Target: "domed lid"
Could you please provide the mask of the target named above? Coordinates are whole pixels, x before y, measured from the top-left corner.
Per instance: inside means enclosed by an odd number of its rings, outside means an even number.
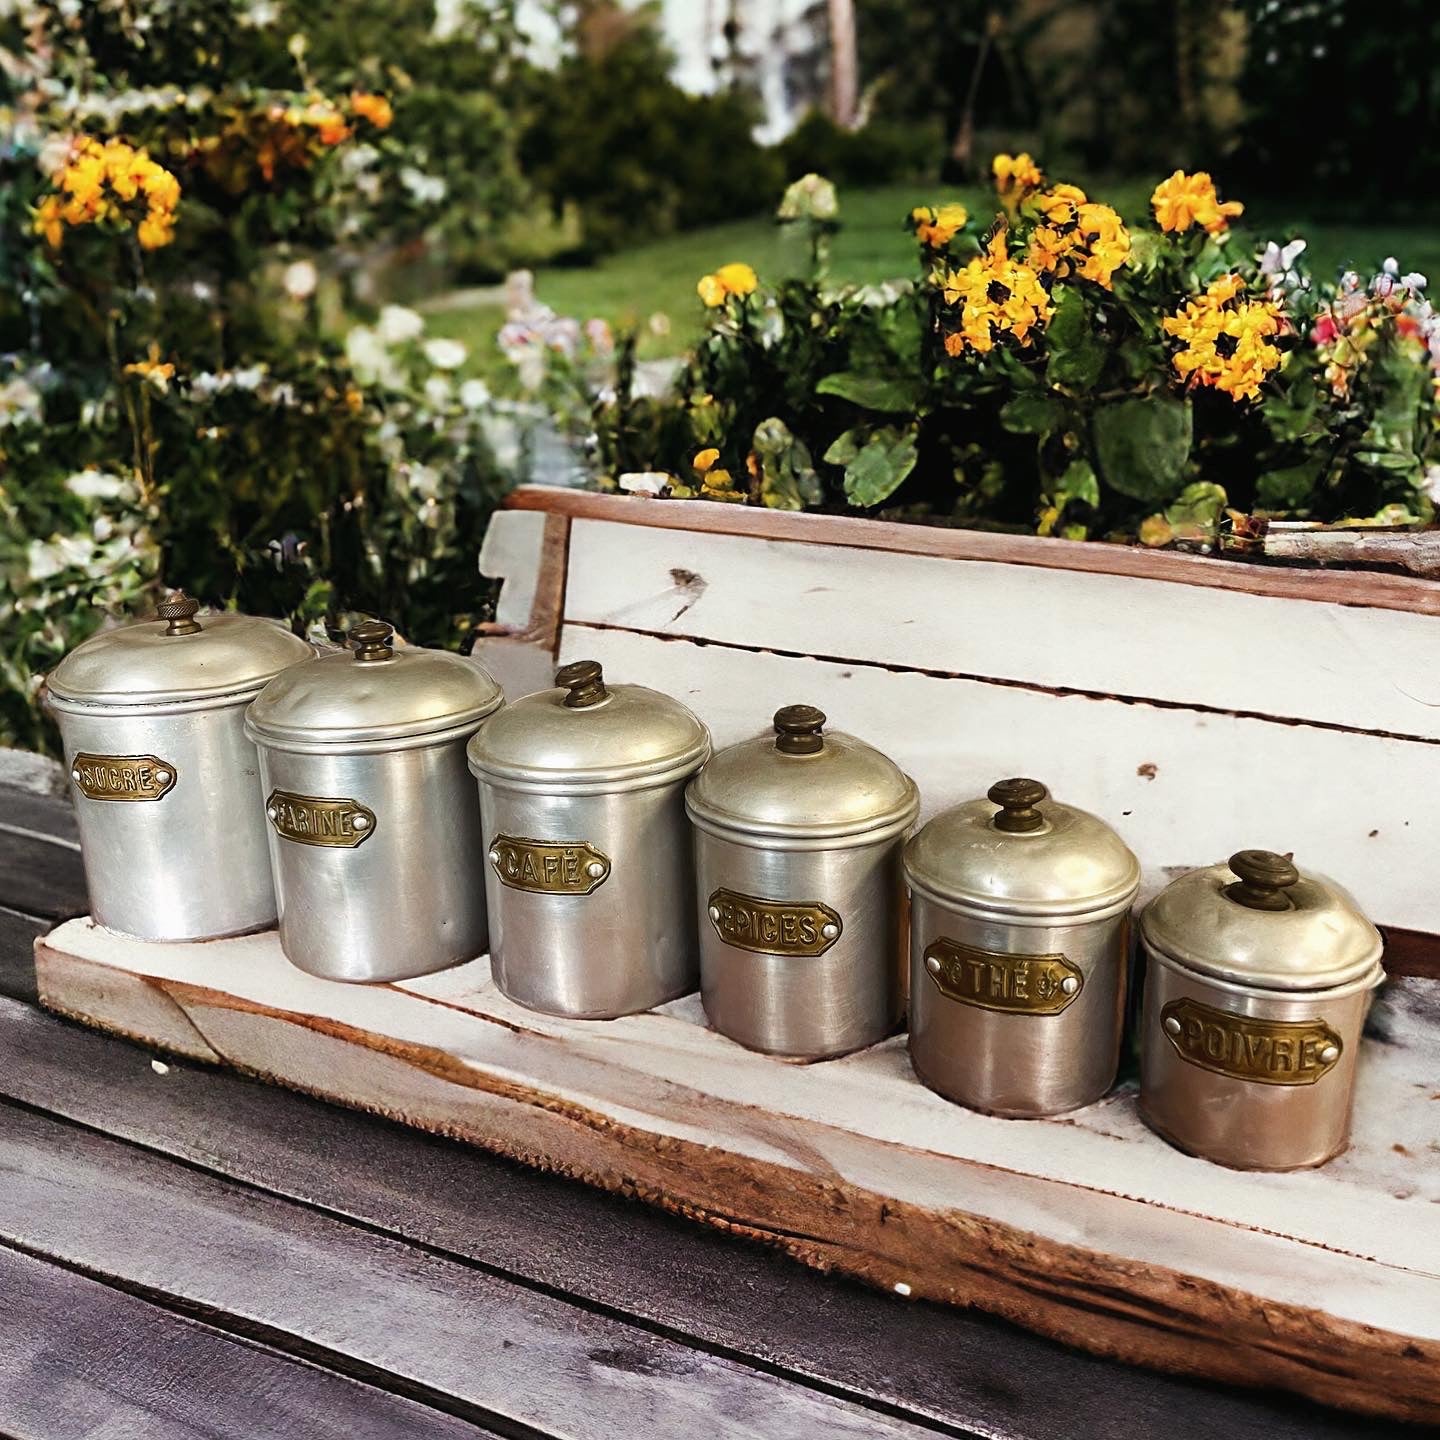
[[[1140,919],[1142,936],[1153,949],[1194,971],[1229,982],[1269,989],[1304,990],[1328,988],[1360,979],[1375,971],[1382,948],[1381,936],[1345,890],[1321,876],[1299,872],[1288,856],[1262,850],[1241,850],[1226,863],[1192,871],[1173,881],[1146,907]]]
[[[175,591],[158,605],[154,619],[102,631],[88,638],[63,659],[46,680],[51,697],[64,704],[133,706],[220,698],[251,693],[282,672],[313,655],[313,647],[275,621],[234,614],[218,614],[197,619],[198,601]]]
[[[1031,779],[1017,778],[996,782],[984,798],[968,802],[938,814],[907,844],[904,860],[909,884],[937,900],[1001,918],[1074,917],[1098,918],[1129,906],[1138,887],[1141,871],[1137,859],[1111,827],[1085,811],[1050,800],[1045,786]]]
[[[775,712],[773,730],[717,752],[688,788],[686,799],[691,818],[704,827],[761,836],[827,838],[863,835],[867,841],[904,829],[912,822],[919,805],[915,784],[884,754],[854,737],[839,731],[824,732],[825,714],[809,705],[790,705]]]
[[[480,779],[557,791],[616,790],[655,784],[693,772],[710,754],[710,737],[705,725],[681,702],[652,689],[636,685],[607,685],[599,662],[584,660],[561,666],[556,675],[557,688],[526,695],[494,716],[473,737],[466,751],[471,771]]]
[[[268,684],[247,711],[246,724],[251,737],[274,748],[324,752],[354,746],[384,748],[383,742],[429,737],[473,726],[504,702],[500,686],[476,661],[452,652],[393,644],[393,628],[385,622],[372,620],[357,625],[348,636],[354,648],[319,656],[291,669]]]

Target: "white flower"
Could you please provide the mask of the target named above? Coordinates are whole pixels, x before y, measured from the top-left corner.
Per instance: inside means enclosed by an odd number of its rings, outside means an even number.
[[[69,155],[71,140],[68,135],[61,133],[51,133],[42,143],[36,155],[36,164],[41,173],[48,177],[54,177],[64,167]]]
[[[1440,464],[1430,464],[1425,470],[1420,487],[1423,493],[1435,504],[1440,505]]]
[[[265,365],[257,364],[252,366],[232,371],[230,376],[231,382],[235,388],[246,391],[253,391],[258,387],[265,375]]]
[[[395,369],[385,345],[375,330],[365,326],[355,326],[346,334],[345,345],[346,357],[361,383],[371,384],[385,376],[388,382],[395,374]]]
[[[443,201],[447,192],[447,184],[443,177],[429,175],[412,166],[404,166],[398,175],[402,185],[417,203],[434,205]]]
[[[41,423],[43,419],[43,401],[39,390],[23,377],[17,376],[0,387],[0,427],[12,426],[25,422]]]
[[[433,21],[431,34],[434,39],[443,41],[455,35],[463,23],[467,6],[466,0],[435,0]]]
[[[1392,276],[1399,276],[1399,271],[1398,260],[1393,255],[1385,259],[1382,266],[1383,273]]]
[[[479,410],[490,402],[491,394],[487,385],[479,379],[468,379],[461,384],[459,391],[459,399],[463,407],[472,411]]]
[[[415,310],[396,305],[387,305],[382,308],[377,328],[380,341],[386,345],[402,344],[416,339],[424,332],[424,320]]]
[[[1413,293],[1423,290],[1428,287],[1428,278],[1421,272],[1408,272],[1400,277],[1400,284]]]
[[[82,568],[87,565],[94,553],[94,543],[88,536],[57,537],[47,542],[32,540],[27,550],[27,566],[29,577],[34,583],[42,583],[70,568]]]
[[[276,23],[280,14],[280,8],[276,0],[250,0],[249,4],[241,11],[239,18],[242,25],[254,28],[266,28]]]
[[[835,218],[838,213],[838,200],[834,184],[818,174],[810,173],[793,182],[785,192],[777,212],[777,218],[784,222],[806,219],[827,221]]]
[[[424,499],[432,499],[438,495],[441,479],[440,473],[434,468],[421,463],[410,463],[401,467],[411,491]]]
[[[449,406],[452,396],[452,388],[448,377],[434,374],[425,381],[423,389],[426,400],[436,409],[443,409]]]
[[[369,169],[380,157],[380,151],[370,144],[360,144],[345,148],[341,157],[341,168],[348,175],[354,175]]]
[[[618,482],[619,488],[629,493],[654,496],[675,483],[675,477],[665,472],[650,471],[626,472],[619,475]]]
[[[436,338],[424,342],[423,352],[427,361],[438,369],[453,370],[464,364],[468,354],[467,346],[457,340],[445,338]]]
[[[286,267],[283,277],[283,284],[286,292],[292,299],[301,300],[308,298],[315,292],[318,281],[318,273],[315,265],[309,259],[301,259],[293,262]]]
[[[84,470],[74,473],[64,482],[67,489],[76,496],[87,499],[116,499],[128,492],[129,486],[123,478],[99,470]]]

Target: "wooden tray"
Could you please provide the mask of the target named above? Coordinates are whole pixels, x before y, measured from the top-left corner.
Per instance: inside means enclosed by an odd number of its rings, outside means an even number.
[[[950,1106],[914,1082],[901,1037],[848,1058],[806,1067],[752,1054],[707,1030],[694,996],[645,1015],[604,1023],[551,1020],[511,1005],[494,989],[486,960],[404,985],[358,987],[312,979],[286,964],[273,933],[205,944],[153,945],[121,939],[77,919],[35,944],[40,997],[51,1009],[172,1052],[217,1063],[501,1152],[777,1245],[808,1264],[845,1271],[901,1293],[981,1308],[1102,1355],[1232,1382],[1282,1386],[1332,1404],[1394,1418],[1440,1420],[1440,1083],[1432,1060],[1440,1013],[1440,981],[1393,979],[1378,1001],[1361,1070],[1354,1145],[1324,1170],[1277,1176],[1231,1173],[1178,1153],[1142,1128],[1128,1087],[1073,1117],[1041,1122],[1000,1121]]]

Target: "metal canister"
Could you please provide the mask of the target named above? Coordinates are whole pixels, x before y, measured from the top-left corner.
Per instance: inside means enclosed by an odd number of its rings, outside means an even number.
[[[259,747],[282,950],[296,967],[328,979],[369,982],[408,979],[475,958],[487,948],[484,890],[474,880],[481,842],[479,808],[465,768],[464,747],[482,721],[502,704],[501,688],[477,662],[450,652],[395,645],[390,624],[368,620],[351,631],[352,649],[318,657],[283,674],[263,690],[248,710],[246,728]]]
[[[904,894],[899,851],[919,809],[917,787],[887,756],[845,732],[824,732],[826,716],[811,705],[791,705],[775,713],[772,731],[715,754],[687,789],[686,806],[695,829],[702,1000],[715,1029],[751,1049],[813,1060],[838,1055],[875,1043],[895,1029],[904,1009]]]
[[[228,613],[197,619],[198,602],[176,591],[158,606],[155,619],[99,632],[75,648],[46,679],[47,701],[59,724],[73,794],[92,914],[106,928],[141,939],[174,941],[206,939],[261,929],[275,923],[276,903],[266,850],[257,756],[243,729],[243,711],[267,681],[314,654],[313,647],[275,622]]]
[[[1117,1072],[1124,1012],[1129,914],[1141,878],[1137,859],[1108,825],[1082,810],[1049,800],[1044,784],[1018,777],[993,784],[986,797],[936,815],[907,845],[903,861],[912,895],[910,1053],[918,1078],[937,1092],[974,1109],[1005,1116],[1038,1117],[1075,1109],[1101,1098]]]
[[[557,687],[523,697],[487,721],[469,745],[469,764],[478,784],[486,847],[485,885],[490,904],[493,978],[505,995],[532,1010],[578,1018],[609,1018],[643,1011],[696,989],[698,974],[691,836],[682,805],[684,785],[711,753],[708,729],[679,701],[643,686],[606,683],[599,663],[587,660],[565,665],[556,674]]]
[[[1347,1145],[1361,1035],[1374,990],[1383,981],[1381,935],[1342,888],[1319,875],[1299,871],[1287,855],[1245,849],[1223,864],[1190,872],[1171,883],[1144,910],[1139,926],[1147,963],[1141,1025],[1141,1115],[1154,1130],[1179,1148],[1235,1169],[1288,1170],[1322,1165]]]

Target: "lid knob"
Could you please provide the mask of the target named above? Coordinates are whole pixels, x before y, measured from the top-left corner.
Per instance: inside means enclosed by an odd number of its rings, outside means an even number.
[[[394,627],[387,622],[373,619],[361,622],[350,631],[349,639],[354,648],[355,661],[368,663],[387,660],[394,657],[393,645]]]
[[[1009,833],[1027,833],[1041,828],[1045,822],[1044,817],[1035,807],[1048,796],[1048,788],[1033,779],[1017,777],[996,782],[987,792],[987,798],[1001,808],[991,822],[996,829]]]
[[[568,708],[586,708],[596,705],[609,698],[610,693],[604,683],[602,665],[595,660],[581,660],[566,664],[558,669],[555,676],[556,685],[569,690],[562,703]]]
[[[816,707],[803,704],[784,706],[775,713],[773,722],[777,737],[776,748],[781,753],[792,755],[804,755],[817,753],[823,748],[824,740],[821,732],[827,720],[826,715]]]
[[[1228,866],[1239,879],[1223,889],[1227,898],[1249,908],[1268,911],[1282,911],[1291,909],[1294,903],[1284,891],[1299,882],[1299,872],[1288,856],[1264,850],[1250,849],[1235,853],[1229,858]]]
[[[167,622],[166,636],[186,635],[198,632],[203,628],[194,618],[199,608],[199,602],[178,589],[169,593],[156,607],[157,618]]]

